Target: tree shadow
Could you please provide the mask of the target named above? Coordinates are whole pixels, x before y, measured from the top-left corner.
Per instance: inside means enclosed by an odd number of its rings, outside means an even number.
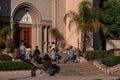
[[[114,42],[113,40],[107,40],[107,44],[114,48],[118,48],[117,47]]]

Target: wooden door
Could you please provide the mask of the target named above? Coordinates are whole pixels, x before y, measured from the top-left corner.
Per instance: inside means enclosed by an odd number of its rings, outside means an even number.
[[[20,28],[20,42],[24,41],[25,45],[27,45],[31,46],[31,28]]]

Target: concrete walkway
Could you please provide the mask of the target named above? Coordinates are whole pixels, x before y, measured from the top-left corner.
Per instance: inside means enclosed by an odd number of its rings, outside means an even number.
[[[31,77],[31,71],[27,70],[27,71],[22,70],[24,71],[0,71],[0,80],[120,80],[120,76],[111,76],[105,75],[101,76],[97,75],[93,76],[95,75],[91,76],[49,76],[48,74],[44,73],[43,72],[44,75],[37,74],[35,77]],[[39,73],[40,70],[39,69],[37,73]]]

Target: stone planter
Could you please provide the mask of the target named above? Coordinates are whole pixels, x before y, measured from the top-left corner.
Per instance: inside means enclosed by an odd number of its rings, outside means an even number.
[[[18,54],[14,53],[11,54],[12,59],[16,59]]]
[[[9,53],[11,49],[9,47],[5,47],[5,52],[8,53]]]
[[[120,56],[120,50],[114,50],[114,56]]]

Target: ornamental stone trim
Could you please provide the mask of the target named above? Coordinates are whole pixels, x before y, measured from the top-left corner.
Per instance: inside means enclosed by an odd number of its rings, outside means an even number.
[[[103,64],[99,61],[94,61],[93,64],[94,65],[100,69],[101,70],[105,72],[106,74],[111,75],[120,75],[120,74],[115,74],[115,72],[120,70],[120,64],[116,65],[112,67],[108,67]]]

